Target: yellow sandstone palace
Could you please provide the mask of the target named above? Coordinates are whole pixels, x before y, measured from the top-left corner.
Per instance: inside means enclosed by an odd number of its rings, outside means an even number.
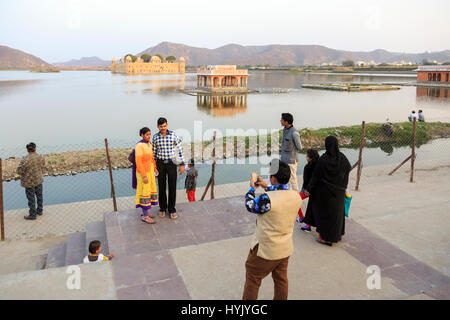
[[[128,55],[125,59],[121,58],[119,63],[117,63],[115,58],[112,59],[111,70],[112,73],[117,73],[133,75],[142,74],[176,74],[185,73],[185,61],[183,57],[180,57],[179,62],[162,62],[158,56],[152,56],[150,62],[144,62],[143,59],[138,57],[135,62],[132,62],[132,58]]]

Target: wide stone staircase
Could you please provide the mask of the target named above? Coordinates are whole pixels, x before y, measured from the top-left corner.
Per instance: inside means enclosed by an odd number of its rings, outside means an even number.
[[[109,254],[109,251],[106,232],[106,227],[104,221],[96,221],[87,224],[85,232],[73,233],[68,236],[67,242],[56,244],[49,248],[48,254],[46,260],[46,269],[79,264],[83,263],[83,259],[88,253],[89,243],[94,240],[99,240],[102,244],[102,253],[105,255]]]

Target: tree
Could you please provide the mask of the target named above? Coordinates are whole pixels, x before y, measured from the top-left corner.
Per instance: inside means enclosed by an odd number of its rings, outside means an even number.
[[[151,55],[147,54],[142,54],[141,57],[142,58],[144,62],[150,62],[151,58]]]
[[[135,62],[137,60],[137,56],[136,56],[132,54],[128,54],[124,56],[125,60],[127,56],[130,56],[132,60],[132,62]]]
[[[172,62],[176,60],[176,57],[172,56],[167,56],[166,59],[167,60],[165,61]]]
[[[158,57],[159,57],[161,61],[164,61],[164,58],[159,54],[154,55]]]
[[[348,67],[353,67],[355,64],[353,60],[346,60],[342,62],[342,65]]]

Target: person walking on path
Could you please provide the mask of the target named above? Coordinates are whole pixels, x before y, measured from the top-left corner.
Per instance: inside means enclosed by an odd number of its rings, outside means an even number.
[[[139,133],[142,138],[142,140],[137,143],[134,149],[134,157],[132,175],[133,179],[132,186],[136,191],[136,199],[135,197],[136,208],[142,208],[141,221],[151,224],[157,223],[152,219],[155,216],[148,211],[152,205],[158,205],[157,197],[158,193],[156,183],[155,175],[158,175],[157,167],[154,158],[152,145],[150,142],[151,132],[148,127],[143,127]]]
[[[333,136],[328,136],[325,140],[325,145],[326,151],[319,159],[315,168],[310,182],[306,188],[305,193],[310,198],[305,218],[303,222],[315,227],[319,235],[318,242],[331,246],[333,242],[338,242],[345,233],[345,197],[349,174],[351,166],[346,156],[339,151],[338,142],[337,138]]]
[[[297,168],[298,158],[297,154],[302,148],[300,137],[298,132],[293,125],[293,116],[289,113],[283,113],[280,121],[282,126],[284,126],[282,138],[281,151],[281,155],[280,160],[288,164],[291,170],[291,174],[289,184],[294,191],[299,191],[297,180]]]
[[[158,118],[157,125],[159,130],[160,131],[153,136],[153,152],[156,160],[156,164],[159,172],[158,178],[159,198],[159,216],[164,217],[168,211],[170,218],[175,219],[178,217],[175,206],[176,202],[177,167],[178,162],[180,164],[179,173],[181,175],[183,174],[185,167],[183,152],[181,144],[181,140],[177,137],[173,131],[169,131],[167,121],[165,118]],[[166,181],[168,181],[168,199],[167,201],[166,188]]]
[[[288,184],[290,177],[290,168],[287,164],[277,159],[272,159],[270,166],[270,187],[259,175],[255,180],[253,173],[250,182],[250,188],[245,197],[245,204],[248,211],[257,214],[255,231],[248,256],[245,264],[246,270],[246,278],[242,300],[256,300],[262,280],[271,272],[274,283],[274,300],[286,300],[288,296],[288,280],[287,276],[288,260],[294,249],[292,237],[295,219],[302,202],[299,193],[291,190]],[[259,185],[267,192],[256,197],[255,190]]]
[[[17,169],[17,173],[19,174],[21,182],[21,186],[25,188],[25,191],[28,202],[29,210],[29,215],[23,217],[28,220],[35,220],[37,215],[43,215],[43,172],[45,168],[45,161],[43,157],[37,153],[35,143],[31,142],[25,146],[29,155],[22,159]],[[35,207],[37,202],[37,208]]]
[[[195,167],[194,159],[191,159],[188,165],[188,168],[186,173],[185,186],[186,191],[188,200],[190,202],[195,202],[195,195],[197,180],[198,175],[198,171]]]

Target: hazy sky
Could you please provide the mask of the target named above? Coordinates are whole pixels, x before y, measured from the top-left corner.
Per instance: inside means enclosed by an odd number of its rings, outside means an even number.
[[[427,51],[450,50],[450,27],[449,22],[450,0],[383,0],[371,1],[349,0],[275,0],[271,1],[263,0],[254,1],[244,0],[141,0],[106,1],[101,0],[0,0],[0,44],[15,48],[37,56],[50,63],[88,56],[98,56],[103,59],[118,57],[130,52],[135,54],[163,41],[181,43],[197,47],[215,48],[231,43],[246,45],[285,44],[315,44],[337,49],[357,51],[370,51],[379,48],[397,52],[417,53]]]

